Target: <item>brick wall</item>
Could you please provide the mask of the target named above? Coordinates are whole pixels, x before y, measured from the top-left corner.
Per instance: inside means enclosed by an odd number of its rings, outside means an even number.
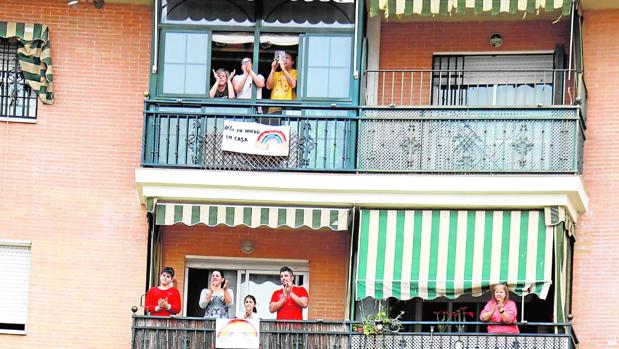
[[[383,23],[381,30],[381,42],[380,65],[381,69],[432,69],[432,53],[437,52],[492,51],[515,51],[554,50],[556,43],[569,43],[569,23],[566,19],[555,24],[550,21],[517,21],[495,22],[460,22],[456,23],[438,22]],[[489,46],[488,41],[491,33],[500,33],[504,39],[503,45],[496,49]]]
[[[143,207],[138,203],[133,172],[140,163],[143,93],[148,87],[151,34],[150,7],[107,4],[99,11],[90,3],[82,3],[78,8],[69,8],[64,0],[0,0],[0,21],[41,22],[50,26],[56,101],[50,106],[39,104],[37,124],[0,123],[0,239],[32,240],[32,249],[27,336],[0,335],[0,348],[128,348],[131,337],[131,306],[138,303],[144,288],[145,278],[147,226]]]
[[[192,227],[180,226],[163,227],[163,264],[174,267],[179,291],[183,294],[185,259],[185,255],[287,259],[309,259],[310,277],[310,294],[309,319],[343,319],[345,306],[346,283],[349,255],[349,234],[345,232],[335,232],[328,229],[317,231],[306,229],[307,228],[294,230],[286,228],[272,229],[267,228],[253,229],[245,227],[219,227],[211,228],[201,225]],[[255,242],[255,251],[249,256],[242,253],[239,246],[242,240],[250,240]],[[269,300],[257,299],[258,306],[265,307]]]
[[[582,216],[577,229],[574,266],[574,323],[578,336],[582,342],[581,349],[619,348],[619,323],[616,291],[619,287],[619,214],[617,210],[619,206],[619,100],[619,19],[619,10],[613,11],[585,11],[584,16],[584,25],[585,73],[588,92],[588,108],[585,150],[584,179],[590,202],[588,212]]]
[[[434,52],[492,52],[515,51],[554,51],[556,44],[562,44],[567,48],[569,44],[569,21],[563,20],[555,24],[550,21],[535,21],[480,22],[421,22],[399,23],[383,23],[381,29],[380,69],[402,69],[425,70],[432,69],[432,58]],[[413,75],[396,73],[378,77],[378,104],[428,105],[431,89],[429,72],[417,72]],[[492,48],[489,44],[489,37],[494,33],[500,33],[505,41],[500,48]]]

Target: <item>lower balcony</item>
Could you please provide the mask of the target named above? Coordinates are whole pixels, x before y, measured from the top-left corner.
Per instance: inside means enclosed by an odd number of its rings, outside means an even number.
[[[378,173],[424,173],[431,174],[452,173],[581,174],[582,170],[584,127],[578,108],[566,106],[537,108],[467,108],[458,107],[388,108],[379,107],[352,109],[320,108],[285,108],[281,115],[260,114],[260,105],[240,105],[171,104],[146,102],[145,109],[142,166],[150,167],[201,168],[211,170],[255,171],[280,171]],[[290,127],[288,156],[269,156],[232,152],[221,150],[225,121],[239,121]]]
[[[283,322],[263,319],[260,323],[259,341],[261,349],[321,349],[325,348],[342,349],[372,349],[377,348],[426,349],[430,348],[443,349],[536,349],[541,348],[564,349],[574,349],[577,343],[570,323],[561,324],[549,323],[534,323],[518,324],[523,333],[517,335],[502,335],[482,333],[485,324],[477,322],[453,323],[454,332],[440,332],[434,331],[441,325],[445,327],[445,323],[433,322],[402,322],[402,331],[377,334],[365,335],[356,331],[356,325],[350,322],[314,321]],[[179,349],[200,348],[208,349],[216,347],[216,329],[214,320],[199,318],[159,318],[143,316],[133,316],[132,349],[159,348]],[[456,328],[462,329],[467,332],[455,332]]]

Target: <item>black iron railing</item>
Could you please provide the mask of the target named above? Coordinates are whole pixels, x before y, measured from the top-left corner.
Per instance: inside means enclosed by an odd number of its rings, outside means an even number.
[[[486,349],[537,349],[541,348],[564,349],[575,349],[576,342],[571,323],[530,323],[518,324],[523,333],[516,335],[490,334],[479,332],[453,332],[441,333],[433,331],[440,325],[452,324],[454,329],[459,325],[468,328],[478,328],[486,323],[472,322],[442,322],[403,322],[403,331],[366,335],[355,330],[357,324],[345,321],[306,321],[284,322],[263,319],[260,323],[260,349],[364,349],[377,348],[426,349],[430,348],[443,349],[463,349],[467,348]],[[199,318],[161,318],[142,316],[134,316],[132,330],[132,349],[162,348],[177,349],[199,348],[210,349],[216,346],[215,320]]]

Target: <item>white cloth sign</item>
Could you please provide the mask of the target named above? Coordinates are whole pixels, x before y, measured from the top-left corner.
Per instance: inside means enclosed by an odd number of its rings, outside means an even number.
[[[216,321],[216,348],[228,348],[251,349],[258,349],[259,347],[260,328],[258,319],[230,319],[218,318]]]
[[[289,152],[289,142],[290,126],[272,126],[251,122],[239,122],[225,120],[224,127],[222,145],[222,150],[227,151],[250,154],[270,156],[288,156]]]

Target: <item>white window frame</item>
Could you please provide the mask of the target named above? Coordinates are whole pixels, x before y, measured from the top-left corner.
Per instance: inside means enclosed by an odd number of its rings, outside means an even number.
[[[30,276],[32,253],[31,246],[33,242],[26,240],[16,240],[0,239],[0,249],[18,247],[27,248],[28,251],[27,262],[24,269],[16,270],[17,266],[13,265],[14,270],[8,270],[4,277],[5,284],[11,285],[14,282],[19,282],[19,280],[12,280],[12,277],[16,277],[26,275],[27,281],[24,289],[16,290],[24,297],[23,301],[26,305],[25,309],[20,310],[26,313],[20,314],[23,320],[24,329],[22,330],[0,329],[0,334],[10,334],[23,335],[27,334],[28,315],[29,305],[29,298],[28,300],[29,292]],[[21,320],[20,322],[15,324],[22,324]],[[7,291],[11,288],[7,287]],[[2,264],[1,260],[0,264]]]
[[[187,255],[185,258],[183,299],[185,299],[182,308],[182,312],[183,316],[187,316],[187,305],[189,280],[188,275],[189,269],[213,269],[236,270],[237,274],[237,284],[234,290],[234,305],[235,313],[239,311],[239,306],[242,302],[242,295],[247,293],[248,289],[241,290],[242,281],[241,276],[243,274],[249,275],[254,274],[278,274],[281,266],[287,266],[293,270],[295,276],[303,276],[303,285],[309,293],[310,289],[310,284],[309,261],[298,259],[278,259],[256,258],[205,256]],[[308,310],[306,307],[303,311],[303,318],[308,319]],[[245,287],[249,287],[248,283]]]

